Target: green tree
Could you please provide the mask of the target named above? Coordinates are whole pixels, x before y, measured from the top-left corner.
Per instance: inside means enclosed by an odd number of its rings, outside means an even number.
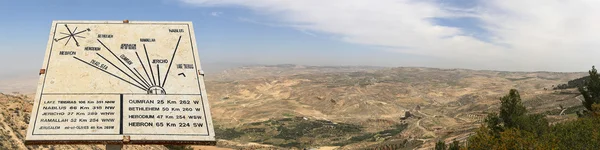
[[[546,116],[534,114],[527,115],[527,110],[523,105],[518,91],[515,89],[511,89],[508,94],[499,99],[501,100],[500,114],[492,113],[488,114],[485,120],[485,125],[480,130],[476,132],[476,135],[470,138],[469,141],[468,149],[482,149],[497,148],[501,149],[508,148],[526,147],[528,148],[535,147],[536,141],[535,143],[534,137],[542,135],[548,128],[548,122],[544,117]],[[528,137],[515,141],[523,141],[527,143],[519,143],[509,142],[505,142],[512,137],[518,136],[521,135],[528,135]],[[527,144],[525,145],[518,145],[520,144]]]
[[[497,113],[491,113],[485,118],[484,122],[486,123],[487,127],[489,130],[490,134],[496,137],[499,137],[499,133],[503,131],[503,129],[501,125],[502,121],[498,116]]]
[[[494,149],[505,149],[509,150],[522,149],[540,149],[535,146],[538,145],[534,135],[533,134],[523,130],[520,130],[516,128],[510,128],[512,129],[508,129],[501,133],[501,136],[499,140],[498,139],[499,143],[494,146]]]
[[[516,126],[515,121],[516,117],[522,116],[526,113],[526,109],[523,105],[518,91],[515,89],[511,89],[508,95],[506,95],[500,99],[501,101],[500,113],[499,116],[503,123],[504,123],[504,127],[511,128]]]
[[[588,117],[580,118],[576,120],[557,124],[551,128],[549,132],[545,136],[539,139],[545,139],[550,141],[545,143],[556,143],[556,149],[600,149],[600,131],[600,117]]]
[[[529,114],[527,115],[519,116],[515,118],[515,127],[521,130],[523,130],[532,133],[537,136],[541,136],[549,127],[548,122],[544,115],[540,114]]]
[[[540,149],[544,150],[551,149],[600,149],[600,118],[600,103],[596,102],[594,98],[599,99],[600,95],[592,93],[593,89],[597,89],[596,93],[600,93],[600,85],[595,85],[591,83],[600,83],[594,67],[590,73],[595,75],[594,80],[588,82],[586,86],[591,88],[581,88],[582,94],[588,91],[586,100],[592,102],[590,106],[585,107],[590,110],[584,117],[550,126],[544,115],[540,114],[526,114],[527,111],[521,103],[517,90],[511,90],[509,94],[500,99],[502,100],[500,115],[493,114],[489,114],[484,124],[476,131],[475,135],[469,137],[467,144],[464,148],[477,150],[482,149]]]
[[[496,137],[489,133],[490,129],[486,126],[481,126],[480,128],[476,130],[475,134],[469,137],[468,139],[468,143],[466,146],[467,149],[472,150],[488,150],[499,144],[499,135]]]
[[[435,150],[446,150],[446,146],[444,141],[440,140],[436,143],[435,148]]]
[[[589,111],[593,111],[592,105],[595,104],[600,104],[600,77],[597,73],[597,71],[594,66],[592,66],[592,70],[589,71],[589,77],[590,75],[589,81],[585,81],[584,86],[582,86],[578,87],[579,92],[581,93],[584,98],[583,102],[582,102],[584,107]]]
[[[449,144],[448,150],[460,150],[461,148],[458,141],[454,140],[453,141],[450,145]]]

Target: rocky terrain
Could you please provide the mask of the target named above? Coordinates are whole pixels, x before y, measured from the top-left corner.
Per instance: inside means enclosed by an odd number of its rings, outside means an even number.
[[[409,149],[432,148],[437,140],[464,140],[479,126],[487,112],[496,111],[500,97],[508,93],[509,89],[514,88],[519,90],[526,106],[533,113],[543,113],[553,123],[575,118],[574,112],[582,108],[576,89],[566,89],[552,90],[553,86],[563,84],[586,75],[588,73],[521,72],[483,71],[460,69],[357,67],[323,67],[288,65],[242,67],[206,75],[206,84],[213,118],[218,140],[217,147],[239,149],[298,149],[302,148],[339,149]],[[24,146],[22,142],[32,104],[32,94],[12,93],[9,87],[1,87],[0,104],[2,112],[0,119],[0,149],[48,148],[61,149],[103,149],[103,145]],[[163,146],[153,145],[151,146],[127,146],[126,149],[169,149]],[[216,147],[203,147],[197,146],[196,149],[212,149]]]

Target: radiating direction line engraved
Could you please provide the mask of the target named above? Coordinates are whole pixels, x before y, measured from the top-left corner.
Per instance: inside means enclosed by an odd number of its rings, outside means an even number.
[[[148,91],[148,94],[160,95],[158,94],[162,95],[166,94],[166,93],[163,87],[159,86],[160,84],[160,71],[159,64],[157,64],[157,72],[159,80],[159,84],[151,87],[150,88]]]
[[[137,54],[137,50],[135,53],[139,61],[141,66],[143,67],[144,71],[147,76],[148,82],[153,86],[155,86],[155,84],[151,82],[153,81],[151,80],[146,68],[144,63],[142,62],[138,53]],[[145,45],[144,43],[144,47],[145,49]]]
[[[142,73],[138,73],[140,72],[135,68],[133,68],[136,73],[142,78],[142,82],[143,82],[149,87],[151,87],[150,83],[149,85],[145,78],[140,74]]]
[[[166,81],[166,80],[168,77],[169,72],[174,59],[176,53],[180,42],[182,36],[179,36],[179,38],[177,42],[176,46],[172,55],[172,58],[171,58],[169,66],[165,76],[165,78],[162,85],[160,86],[163,87],[164,87],[164,85]]]
[[[101,40],[97,39],[97,41],[101,43],[102,46],[103,44],[103,48],[104,47],[120,62],[135,76],[140,80],[141,80],[139,76],[136,75],[138,74],[134,74],[136,73],[132,71],[121,59],[112,52],[113,51],[109,49]],[[145,85],[141,83],[134,79],[133,80],[137,82],[141,85]],[[148,88],[150,87],[145,87]]]
[[[160,70],[159,65],[158,63],[156,67],[157,71],[158,81],[159,82],[157,85],[152,65],[151,65],[147,50],[145,44],[143,44],[145,54],[147,59],[148,65],[148,69],[150,69],[152,76],[152,80],[150,80],[150,78],[147,72],[144,64],[142,63],[141,58],[140,58],[138,53],[136,51],[136,56],[137,56],[140,63],[143,66],[149,81],[147,81],[153,85],[149,87],[147,94],[158,95],[165,95],[166,93],[163,87],[161,86],[160,81],[161,80],[160,75]],[[141,74],[140,72],[140,76],[142,76]]]
[[[156,81],[153,71],[151,64],[149,60],[148,54],[146,48],[145,44],[143,44],[144,49],[146,56],[149,68],[151,71],[153,81],[154,85],[158,85],[156,83]]]
[[[88,65],[97,69],[106,73],[123,81],[128,83],[145,91],[147,91],[147,89],[141,87],[124,79],[109,72],[105,70],[99,68],[81,59],[74,56],[72,57],[75,58],[75,59],[80,61]]]
[[[98,53],[95,53],[110,64],[114,67],[116,68],[124,74],[128,76],[128,77],[136,82],[146,89],[150,88],[148,87],[146,87],[142,84],[137,81],[127,73],[126,73],[121,69],[115,65],[115,64],[108,60],[104,57]]]
[[[63,39],[68,38],[69,38],[65,44],[66,46],[72,37],[76,43],[77,48],[78,47],[80,46],[78,41],[77,41],[76,37],[82,38],[86,38],[81,36],[76,36],[79,34],[87,31],[91,31],[91,29],[87,28],[87,29],[76,33],[77,27],[71,32],[71,31],[67,24],[65,24],[65,26],[69,33],[62,33],[61,31],[61,35],[62,34],[68,35],[57,39],[55,37],[54,41],[57,42]]]
[[[147,91],[148,94],[166,94],[165,89],[164,91],[164,86],[168,77],[174,58],[181,40],[182,36],[179,36],[178,40],[174,49],[169,65],[165,74],[164,79],[161,78],[160,69],[160,65],[156,63],[157,78],[155,78],[153,70],[154,70],[149,60],[147,49],[145,44],[143,44],[145,54],[147,59],[148,65],[152,75],[152,80],[151,80],[144,63],[142,61],[138,53],[136,52],[136,56],[146,75],[148,80],[146,80],[140,72],[134,66],[133,70],[126,64],[109,48],[99,39],[96,40],[107,50],[128,70],[133,74],[136,78],[135,78],[128,73],[100,54],[95,53],[100,57],[107,62],[124,74],[132,80],[138,84],[135,84],[126,80],[121,77],[115,75],[104,70],[101,70],[137,87]],[[77,59],[88,64],[88,63],[80,59],[75,57]],[[155,82],[158,78],[158,84]]]
[[[159,81],[158,79],[158,85],[161,85],[160,78],[160,71],[159,64],[157,64],[157,73]]]

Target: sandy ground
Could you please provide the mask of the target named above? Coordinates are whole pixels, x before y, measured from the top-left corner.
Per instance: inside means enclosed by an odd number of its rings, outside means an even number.
[[[321,147],[317,150],[333,150],[337,148],[339,148],[339,146],[324,146],[322,147]]]

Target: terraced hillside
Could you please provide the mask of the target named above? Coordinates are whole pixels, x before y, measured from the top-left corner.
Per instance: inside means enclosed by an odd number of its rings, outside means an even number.
[[[207,88],[215,121],[223,130],[240,131],[255,127],[251,124],[287,118],[301,117],[310,120],[319,120],[356,125],[362,128],[360,132],[374,135],[399,124],[408,124],[400,134],[391,138],[379,138],[383,141],[362,141],[355,143],[349,143],[345,147],[357,148],[360,142],[365,147],[391,140],[411,139],[415,141],[425,142],[424,146],[437,139],[464,138],[479,125],[485,114],[497,108],[498,99],[512,88],[518,89],[533,113],[548,113],[556,121],[567,119],[573,115],[560,116],[555,111],[561,111],[561,107],[573,110],[581,109],[577,92],[571,89],[561,90],[550,90],[553,85],[565,83],[570,80],[582,77],[585,73],[519,72],[481,71],[458,69],[413,68],[384,68],[354,71],[304,71],[300,69],[296,72],[289,68],[306,68],[302,66],[272,66],[267,69],[263,67],[256,67],[262,74],[239,80],[229,80],[207,77]],[[254,138],[244,138],[254,133],[241,132],[245,134],[227,139],[242,142],[261,142],[285,147],[292,142],[288,140],[260,141],[260,137]],[[348,132],[343,138],[350,142],[355,133]],[[296,145],[306,146],[312,144],[299,140]],[[406,111],[415,115],[403,120]],[[314,144],[336,146],[335,142]],[[251,66],[242,70],[254,70]],[[319,141],[331,141],[331,139]],[[375,136],[367,138],[378,138]]]
[[[273,66],[252,66],[226,70],[218,74],[206,74],[206,84],[212,113],[218,140],[217,146],[222,148],[241,149],[257,148],[278,149],[320,148],[325,149],[370,149],[393,148],[402,149],[429,148],[439,139],[449,141],[453,139],[463,140],[478,127],[486,114],[498,108],[499,98],[513,88],[519,90],[526,106],[533,113],[545,113],[551,122],[558,122],[574,118],[574,112],[581,109],[578,94],[575,89],[552,90],[553,85],[563,84],[586,75],[586,73],[516,72],[483,71],[460,69],[355,67],[324,67],[289,65],[275,65]],[[0,103],[4,109],[0,121],[2,148],[8,149],[23,148],[21,144],[32,103],[32,97],[18,94],[1,94]],[[78,145],[74,146],[30,146],[27,148],[90,149],[103,149],[102,145]],[[130,146],[131,149],[168,149],[163,146]],[[9,89],[1,92],[10,93]]]

